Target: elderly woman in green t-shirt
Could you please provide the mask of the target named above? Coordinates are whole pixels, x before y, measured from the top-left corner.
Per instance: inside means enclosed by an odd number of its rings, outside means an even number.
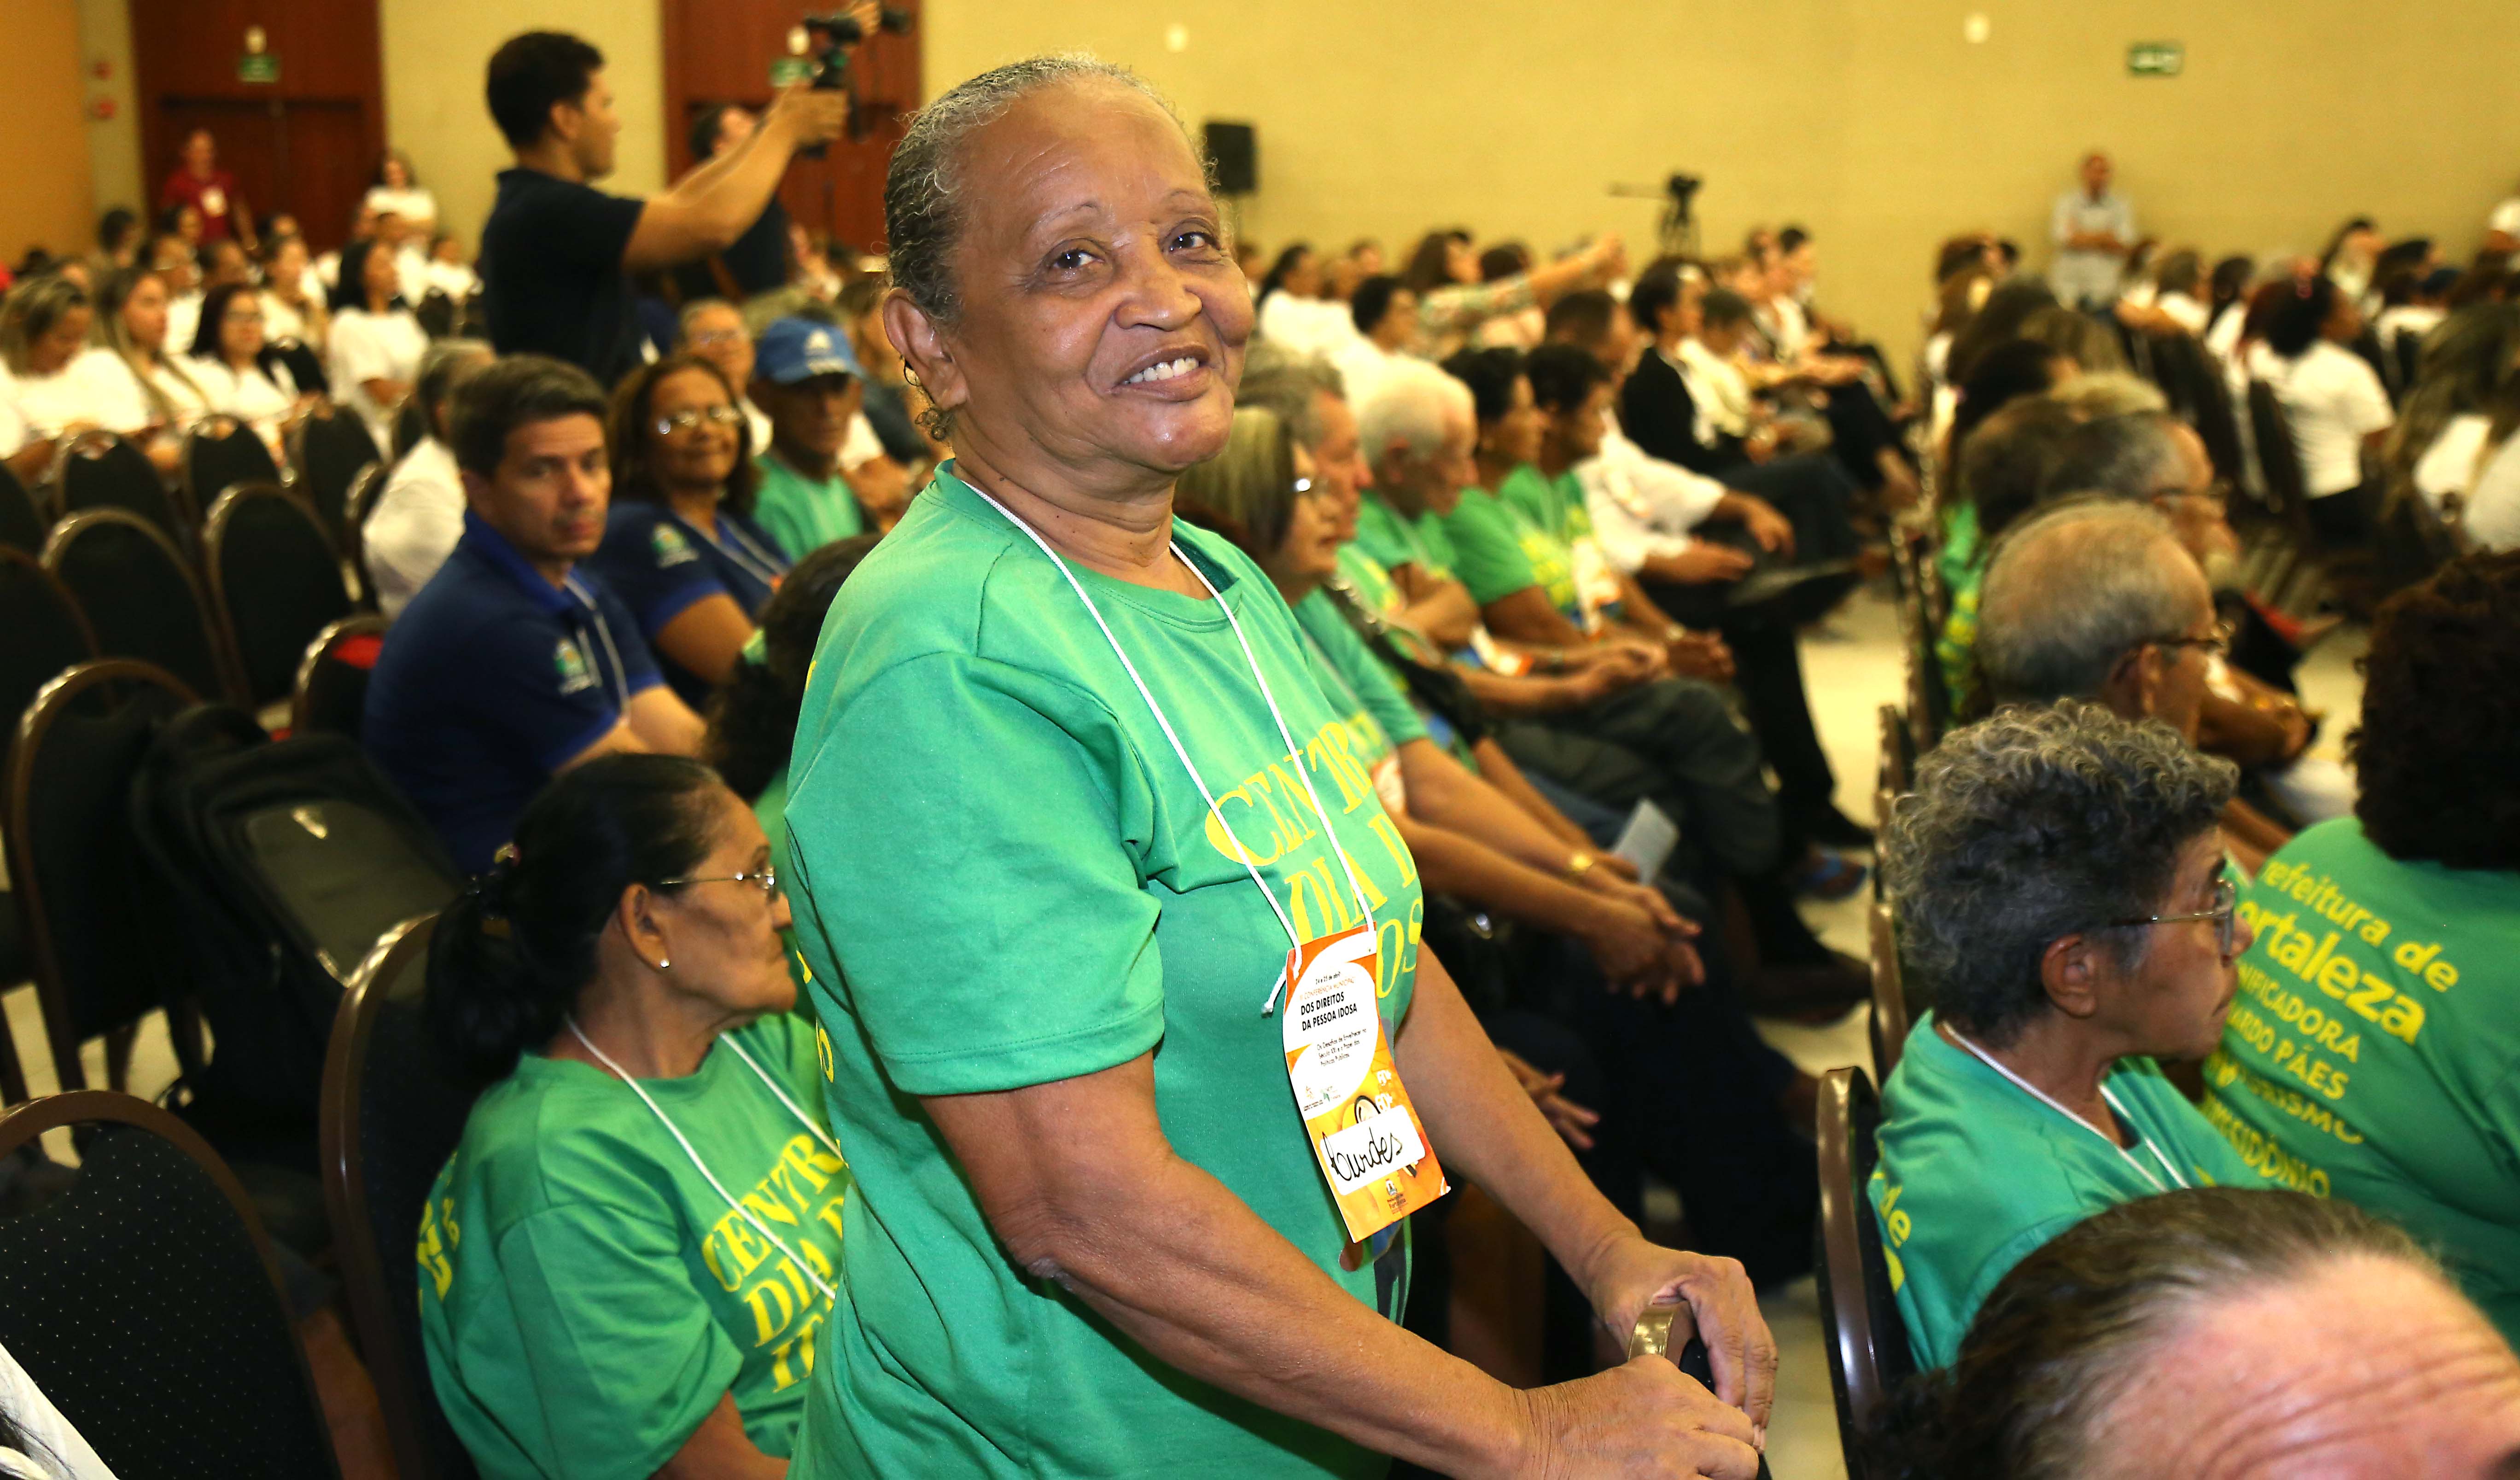
[[[1901,960],[1936,1007],[1917,1020],[1884,1088],[1879,1165],[1868,1188],[1914,1357],[1923,1368],[1947,1367],[1979,1305],[2011,1267],[2063,1230],[2108,1206],[2183,1187],[2257,1184],[2257,1176],[2162,1073],[2156,1059],[2199,1060],[2214,1050],[2234,994],[2234,962],[2252,938],[2236,916],[2218,820],[2235,781],[2230,763],[2198,754],[2166,724],[2125,721],[2098,705],[2071,699],[2051,707],[2014,707],[1950,736],[1920,763],[1916,793],[1899,798],[1884,845],[1884,882],[1897,910]]]
[[[798,1012],[780,933],[790,919],[767,840],[748,808],[707,768],[685,757],[608,755],[563,773],[522,814],[513,849],[441,916],[431,940],[427,1009],[433,1036],[457,1072],[487,1084],[428,1198],[419,1233],[420,1313],[428,1369],[441,1407],[483,1476],[647,1475],[778,1476],[791,1452],[838,1282],[841,1214],[852,1185],[821,1104],[817,1026]]]
[[[857,1175],[844,1303],[818,1370],[799,1474],[1378,1474],[1393,1455],[1459,1475],[1604,1470],[1748,1476],[1769,1402],[1773,1348],[1736,1266],[1652,1246],[1598,1196],[1499,1060],[1438,963],[1416,948],[1417,873],[1374,799],[1350,809],[1324,758],[1343,721],[1311,677],[1292,614],[1247,556],[1172,516],[1174,480],[1224,444],[1253,310],[1195,150],[1175,115],[1130,73],[1086,59],[1043,58],[1000,67],[947,91],[914,119],[889,165],[887,329],[958,453],[834,602],[805,696],[787,811],[808,984],[833,1043],[828,1094]],[[1411,1210],[1441,1189],[1438,1163],[1475,1179],[1548,1243],[1617,1330],[1658,1296],[1685,1299],[1714,1353],[1719,1398],[1653,1358],[1534,1394],[1514,1392],[1400,1328]],[[1320,1099],[1331,1018],[1293,1008],[1336,995],[1340,1063],[1384,1065],[1351,1098]]]

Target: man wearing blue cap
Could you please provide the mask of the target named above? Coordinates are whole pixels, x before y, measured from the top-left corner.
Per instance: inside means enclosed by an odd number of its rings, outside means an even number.
[[[758,337],[749,396],[771,421],[770,446],[755,459],[760,477],[753,517],[795,561],[832,541],[859,534],[869,527],[868,512],[839,472],[840,452],[861,407],[863,373],[846,334],[834,326],[790,316],[774,322]]]

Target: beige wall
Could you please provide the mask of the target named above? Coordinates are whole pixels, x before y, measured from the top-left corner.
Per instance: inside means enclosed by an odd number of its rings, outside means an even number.
[[[505,38],[529,29],[560,29],[585,36],[607,55],[607,75],[624,125],[611,190],[646,195],[662,188],[664,163],[661,24],[655,0],[379,0],[388,139],[411,156],[417,175],[436,194],[443,222],[471,239],[476,235],[495,193],[495,174],[509,163],[510,154],[489,118],[483,95],[487,60]]]
[[[13,8],[7,45],[0,47],[0,96],[9,99],[8,161],[0,170],[0,255],[13,262],[30,246],[40,245],[56,251],[81,250],[92,241],[93,219],[85,102],[80,82],[78,15],[71,0],[22,0]]]
[[[1652,183],[1678,166],[1702,176],[1703,242],[1729,245],[1752,222],[1802,221],[1820,236],[1825,303],[1902,350],[1912,344],[1935,242],[1957,228],[1993,227],[2044,258],[2047,207],[2088,147],[2112,148],[2143,231],[2216,250],[2314,249],[2342,216],[2368,211],[2391,233],[2432,232],[2456,251],[2475,244],[2484,214],[2520,175],[2520,98],[2507,65],[2520,50],[2520,7],[2503,0],[2440,0],[2417,26],[2381,26],[2362,2],[2182,5],[2163,0],[1995,0],[1947,6],[1885,0],[1768,0],[1758,7],[1618,0],[1538,9],[1505,0],[1385,0],[1261,9],[1238,0],[1044,6],[1029,0],[928,0],[928,94],[989,65],[1038,50],[1083,47],[1137,67],[1170,94],[1187,118],[1245,118],[1259,125],[1263,187],[1244,219],[1247,233],[1272,247],[1296,235],[1334,245],[1370,233],[1397,252],[1429,224],[1462,221],[1483,236],[1517,235],[1544,251],[1587,232],[1614,228],[1649,250],[1657,206],[1606,197],[1611,182]],[[2168,80],[2127,76],[2127,43],[2155,38],[2185,42],[2186,73]],[[1964,40],[1961,18],[1976,7],[1990,22],[1983,45]],[[1185,27],[1187,48],[1170,50],[1166,29]]]

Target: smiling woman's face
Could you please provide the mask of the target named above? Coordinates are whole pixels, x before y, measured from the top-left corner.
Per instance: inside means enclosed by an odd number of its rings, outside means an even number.
[[[1223,448],[1253,317],[1248,288],[1225,242],[1221,214],[1182,127],[1148,98],[1122,84],[1091,81],[1042,87],[966,141],[959,186],[967,222],[952,264],[963,303],[960,321],[939,328],[940,360],[914,364],[943,406],[957,413],[956,442],[1012,478],[1063,475],[1084,486],[1119,487],[1171,476]]]

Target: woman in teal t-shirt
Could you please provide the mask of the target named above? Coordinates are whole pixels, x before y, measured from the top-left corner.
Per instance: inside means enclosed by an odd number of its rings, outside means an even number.
[[[885,325],[957,454],[833,602],[807,686],[786,806],[800,945],[832,1048],[826,1090],[857,1176],[844,1308],[834,1316],[794,1471],[803,1476],[1379,1475],[1395,1455],[1445,1472],[1622,1471],[1678,1454],[1713,1473],[1749,1474],[1772,1347],[1738,1269],[1649,1244],[1599,1196],[1497,1058],[1451,980],[1415,938],[1421,888],[1375,797],[1349,809],[1321,754],[1344,726],[1312,678],[1296,620],[1256,564],[1226,541],[1172,517],[1175,480],[1225,444],[1253,311],[1196,150],[1177,118],[1129,72],[1085,58],[1046,57],[1007,65],[944,92],[912,120],[889,165]],[[1428,1191],[1434,1166],[1477,1179],[1564,1260],[1604,1320],[1624,1330],[1656,1292],[1680,1293],[1716,1350],[1717,1398],[1651,1359],[1529,1398],[1402,1329],[1409,1225],[1354,1212]],[[1380,1088],[1305,1115],[1322,1032],[1359,1071],[1369,1035],[1391,1054]],[[1288,952],[1333,944],[1352,962],[1326,1015],[1288,1009]],[[1360,1129],[1378,1139],[1370,1163],[1329,1143]]]
[[[767,841],[748,809],[705,767],[690,759],[645,754],[603,757],[562,774],[523,813],[513,851],[442,915],[432,938],[427,1009],[433,1034],[460,1073],[489,1083],[426,1205],[418,1242],[423,1346],[438,1402],[483,1476],[529,1477],[756,1472],[790,1456],[839,1282],[842,1216],[853,1184],[823,1112],[818,1058],[829,1054],[812,1019],[798,1014],[779,932],[789,920]]]
[[[1947,1367],[1978,1307],[2011,1267],[2063,1230],[2108,1206],[2187,1186],[2257,1186],[2258,1178],[2157,1068],[2155,1058],[2199,1059],[2214,1050],[2234,995],[2234,962],[2251,938],[2236,915],[2217,821],[2236,775],[2229,763],[2198,754],[2165,725],[2121,720],[2098,705],[2070,700],[2051,708],[2014,708],[1951,735],[1921,762],[1915,793],[1900,799],[1884,846],[1884,879],[1898,912],[1900,953],[1910,974],[1937,1005],[1915,1024],[1884,1090],[1879,1164],[1869,1185],[1899,1307],[1918,1365]]]

